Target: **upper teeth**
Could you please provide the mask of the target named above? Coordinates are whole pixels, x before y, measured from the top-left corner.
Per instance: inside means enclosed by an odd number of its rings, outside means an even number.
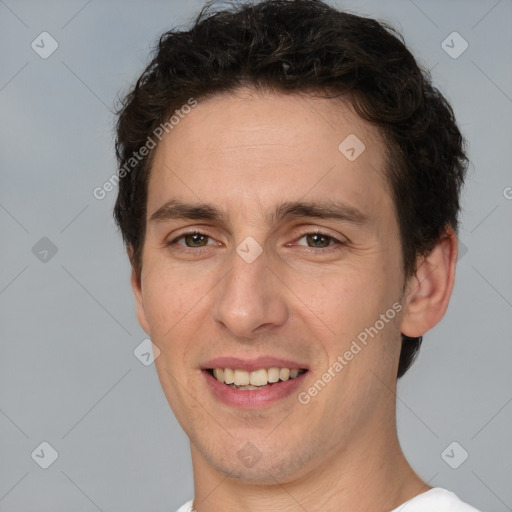
[[[260,369],[253,371],[247,371],[239,369],[221,368],[217,368],[213,369],[213,376],[219,381],[228,384],[234,384],[238,386],[243,386],[247,385],[256,386],[264,386],[270,383],[277,383],[279,380],[284,381],[298,377],[305,370],[272,367],[267,369]]]

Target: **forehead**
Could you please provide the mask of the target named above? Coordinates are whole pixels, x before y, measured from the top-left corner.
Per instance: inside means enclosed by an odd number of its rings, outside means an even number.
[[[387,165],[384,140],[377,129],[359,117],[348,102],[294,94],[256,92],[249,89],[241,89],[233,93],[214,96],[202,101],[165,135],[155,150],[148,188],[148,217],[172,197],[184,202],[212,204],[223,210],[233,209],[233,214],[241,215],[243,211],[266,215],[265,211],[284,201],[319,201],[323,199],[342,202],[369,215],[392,209],[391,196],[385,175]]]

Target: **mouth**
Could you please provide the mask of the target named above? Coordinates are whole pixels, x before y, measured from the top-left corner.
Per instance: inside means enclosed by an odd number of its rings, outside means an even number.
[[[219,382],[233,389],[246,391],[255,390],[262,390],[297,378],[309,370],[304,368],[300,369],[283,367],[272,367],[268,368],[262,368],[250,371],[242,369],[226,368],[212,368],[204,370]]]
[[[232,357],[230,356],[213,359],[203,365],[200,369],[204,377],[207,388],[215,399],[231,407],[244,410],[265,408],[278,404],[283,404],[283,400],[288,400],[295,396],[310,372],[306,365],[289,360],[271,357],[261,357],[250,360]]]

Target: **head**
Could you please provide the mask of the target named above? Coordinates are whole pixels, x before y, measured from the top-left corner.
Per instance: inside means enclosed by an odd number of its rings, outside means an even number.
[[[312,413],[319,423],[308,447],[295,458],[298,467],[314,460],[328,425],[345,424],[338,434],[346,441],[378,414],[386,414],[376,380],[401,377],[412,364],[424,333],[439,321],[447,306],[453,283],[460,193],[467,164],[461,137],[451,108],[392,28],[377,21],[338,11],[316,0],[276,0],[241,6],[235,11],[211,13],[205,8],[189,30],[165,32],[151,62],[123,101],[118,117],[116,150],[120,171],[119,192],[114,212],[133,267],[132,279],[140,324],[163,352],[156,364],[167,397],[183,427],[204,457],[219,468],[228,467],[230,435],[219,428],[217,448],[198,432],[214,402],[196,403],[204,393],[203,364],[220,354],[295,357],[309,372],[309,387],[331,367],[331,383],[307,405],[293,402],[282,409],[296,421],[285,435],[291,449],[303,437],[304,419]],[[248,411],[229,421],[234,433],[269,426],[267,415]],[[298,203],[343,205],[343,218],[336,219]],[[267,435],[250,437],[264,451],[283,445],[284,437]],[[337,373],[332,367],[338,356],[351,350],[356,339],[361,351]],[[335,406],[336,397],[358,410],[347,420]],[[293,468],[274,458],[268,465],[285,477]],[[366,399],[360,408],[347,397]],[[201,207],[176,208],[178,202]],[[255,258],[242,258],[245,250]]]

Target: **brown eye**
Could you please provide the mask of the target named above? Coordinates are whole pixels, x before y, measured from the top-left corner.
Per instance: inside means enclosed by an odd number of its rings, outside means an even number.
[[[320,255],[341,249],[346,245],[346,243],[326,233],[316,231],[314,232],[304,233],[300,238],[296,239],[295,245],[304,246],[306,251]],[[305,240],[305,243],[298,243],[302,240]]]
[[[208,241],[212,238],[210,234],[197,231],[190,232],[184,233],[169,241],[165,243],[165,246],[170,247],[176,245],[184,249],[181,250],[193,249],[198,248],[196,249],[206,248],[207,246],[213,244],[208,244]],[[180,243],[183,239],[184,243]]]
[[[205,241],[207,242],[208,237],[209,236],[201,233],[190,233],[192,234],[187,234],[182,236],[182,237],[185,241],[187,247],[202,247],[206,245],[201,243]]]
[[[313,247],[317,248],[321,248],[326,247],[330,245],[330,241],[334,239],[333,238],[329,236],[321,234],[322,233],[313,233],[315,234],[311,234],[305,235],[309,245],[311,243]]]

